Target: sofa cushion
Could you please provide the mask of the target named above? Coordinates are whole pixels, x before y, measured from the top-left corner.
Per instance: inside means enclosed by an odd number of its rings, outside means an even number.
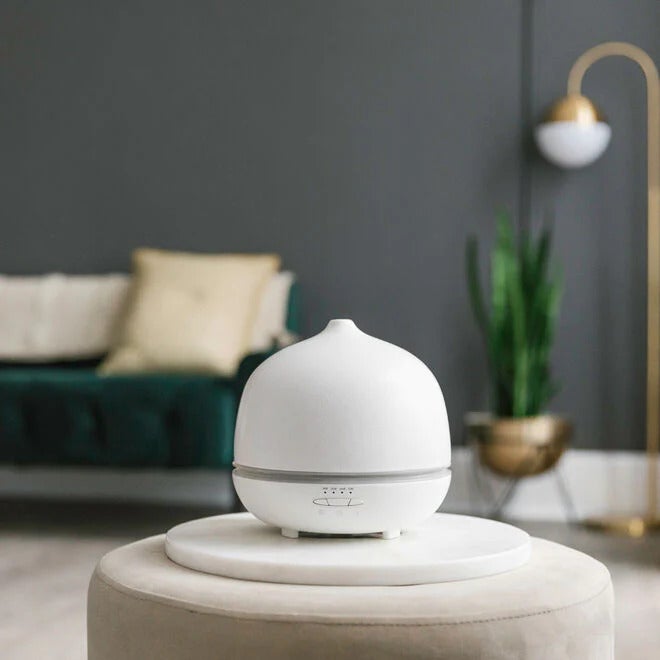
[[[231,465],[237,396],[234,383],[210,376],[156,375],[100,377],[91,369],[20,369],[0,369],[0,462],[40,464],[75,464],[143,467],[226,467]]]

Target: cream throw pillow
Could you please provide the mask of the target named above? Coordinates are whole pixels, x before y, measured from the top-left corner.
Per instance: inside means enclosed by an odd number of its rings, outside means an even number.
[[[126,315],[120,329],[116,346],[100,368],[106,374],[141,372],[198,372],[233,376],[248,349],[251,332],[264,287],[279,267],[279,257],[275,255],[205,255],[142,249],[133,253],[134,281]]]

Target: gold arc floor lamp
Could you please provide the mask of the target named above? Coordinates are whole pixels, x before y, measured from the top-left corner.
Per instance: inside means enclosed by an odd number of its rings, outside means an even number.
[[[588,165],[602,155],[610,140],[611,130],[598,108],[586,97],[581,94],[582,78],[591,65],[605,57],[622,56],[636,62],[644,72],[647,92],[647,158],[648,198],[647,237],[647,352],[646,387],[647,510],[644,514],[633,516],[614,516],[587,520],[587,524],[611,531],[622,532],[632,536],[640,536],[651,529],[660,527],[657,506],[658,487],[657,480],[657,468],[660,428],[660,82],[657,69],[651,57],[639,47],[624,42],[607,42],[589,49],[575,61],[568,75],[568,94],[552,105],[542,124],[536,128],[535,136],[538,147],[546,158],[560,167],[574,168]]]

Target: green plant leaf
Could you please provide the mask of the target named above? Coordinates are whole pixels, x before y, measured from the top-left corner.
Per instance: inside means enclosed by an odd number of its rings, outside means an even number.
[[[508,264],[508,276],[507,280],[512,329],[512,340],[514,356],[513,383],[513,416],[526,416],[528,407],[528,382],[529,360],[524,296],[519,265],[512,256]]]
[[[542,411],[558,388],[551,377],[550,354],[561,298],[561,282],[550,266],[551,234],[549,230],[543,230],[537,239],[528,234],[521,235],[517,244],[511,220],[504,211],[497,215],[496,240],[491,253],[491,296],[490,315],[486,307],[479,277],[477,241],[471,237],[466,246],[466,272],[473,313],[486,342],[492,385],[494,412],[500,416],[518,416],[535,415]]]
[[[475,237],[470,237],[466,244],[466,272],[468,287],[472,309],[477,323],[485,338],[487,338],[489,321],[486,310],[479,276],[478,255],[478,244]]]

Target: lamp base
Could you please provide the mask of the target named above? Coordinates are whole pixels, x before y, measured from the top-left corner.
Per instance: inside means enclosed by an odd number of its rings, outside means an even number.
[[[623,535],[633,538],[639,538],[653,531],[660,530],[660,519],[637,515],[639,516],[630,515],[632,516],[606,516],[586,519],[582,522],[586,527],[607,533]]]

